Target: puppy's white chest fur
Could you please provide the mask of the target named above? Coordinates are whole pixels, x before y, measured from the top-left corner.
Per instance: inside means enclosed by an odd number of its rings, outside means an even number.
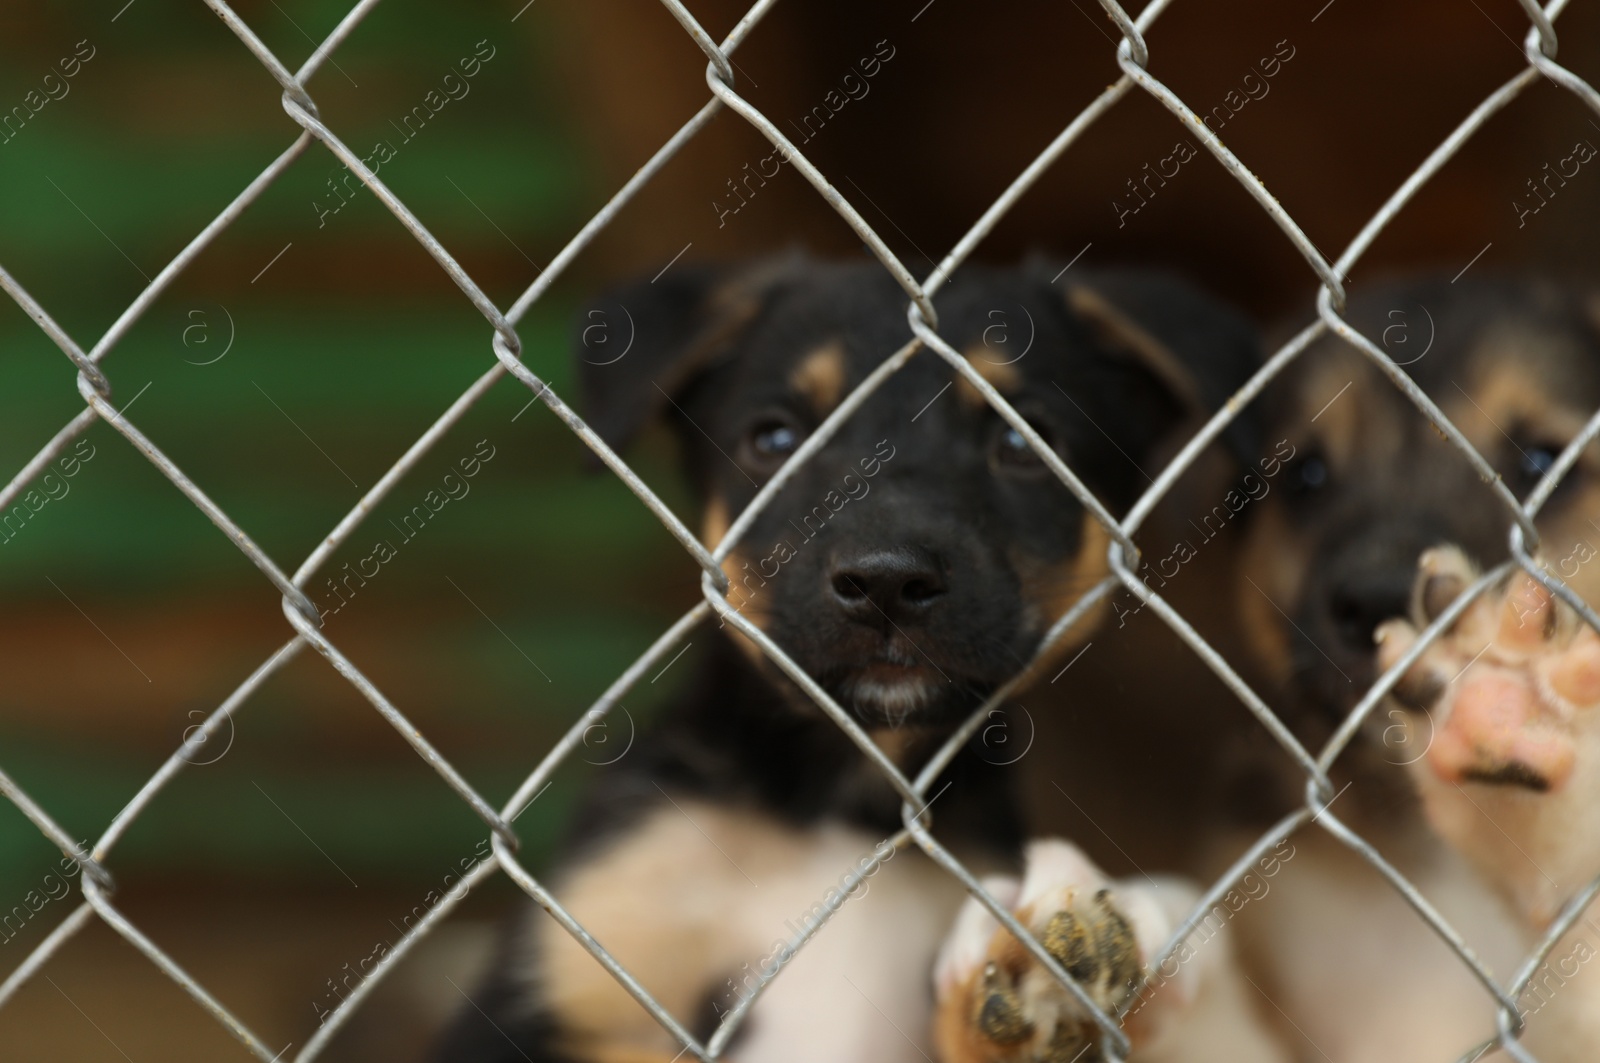
[[[707,1016],[707,1000],[717,1013],[729,1011],[759,987],[760,996],[727,1055],[740,1063],[796,1063],[824,1058],[849,1063],[911,1063],[929,1056],[933,958],[964,893],[915,849],[883,856],[882,839],[837,825],[797,830],[750,812],[681,799],[656,811],[619,845],[576,868],[555,890],[574,915],[686,1027]],[[630,1042],[642,1050],[679,1047],[555,921],[541,918],[533,925],[534,946],[525,973],[534,997],[548,1002],[573,1044]],[[791,946],[810,924],[820,924],[803,949]]]

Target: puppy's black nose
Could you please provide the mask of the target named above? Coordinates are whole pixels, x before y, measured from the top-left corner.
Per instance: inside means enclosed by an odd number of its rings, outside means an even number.
[[[1327,607],[1333,628],[1346,648],[1357,653],[1365,654],[1373,652],[1373,633],[1377,626],[1388,619],[1406,616],[1415,568],[1386,567],[1354,571],[1335,581],[1328,594]]]
[[[886,620],[918,619],[947,591],[946,581],[936,558],[930,551],[915,547],[900,547],[892,549],[843,553],[835,556],[829,572],[830,588],[834,600],[850,618],[867,623],[882,623]]]

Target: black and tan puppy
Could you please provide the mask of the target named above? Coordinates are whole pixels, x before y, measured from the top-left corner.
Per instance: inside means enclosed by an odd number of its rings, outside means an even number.
[[[1501,976],[1508,975],[1556,908],[1600,871],[1593,816],[1600,807],[1600,735],[1586,710],[1600,695],[1592,641],[1542,593],[1519,580],[1490,592],[1370,718],[1367,732],[1336,765],[1339,784],[1353,784],[1333,809],[1411,877]],[[1263,690],[1315,748],[1477,570],[1508,557],[1509,513],[1466,460],[1363,355],[1334,337],[1310,349],[1268,401],[1272,437],[1291,440],[1297,454],[1256,515],[1238,584],[1239,608]],[[1246,943],[1281,1005],[1333,1062],[1454,1058],[1493,1032],[1493,1013],[1481,988],[1397,895],[1354,855],[1321,832],[1310,832],[1277,904],[1264,907]],[[1390,353],[1494,467],[1513,495],[1526,497],[1600,404],[1600,330],[1594,302],[1560,286],[1523,281],[1435,279],[1384,286],[1352,301],[1348,320]],[[1538,515],[1543,560],[1590,603],[1600,600],[1600,447],[1591,445]],[[1593,1059],[1600,985],[1570,991],[1530,1027],[1541,1060]],[[1555,1029],[1562,1010],[1590,1024],[1581,1037]],[[1298,801],[1303,778],[1286,773],[1284,791]]]
[[[914,847],[897,852],[882,843],[901,827],[900,799],[833,722],[731,627],[702,658],[699,679],[595,786],[553,883],[564,904],[660,1002],[700,1037],[756,989],[764,991],[727,1054],[745,1063],[822,1059],[869,1063],[922,1059],[934,1026],[934,960],[964,893]],[[921,351],[868,400],[759,517],[726,562],[730,603],[787,651],[909,773],[992,691],[1029,664],[1051,624],[1105,571],[1107,536],[1008,424],[931,351]],[[679,268],[600,303],[583,321],[609,322],[611,349],[584,348],[583,382],[592,425],[618,447],[656,416],[672,423],[713,545],[757,491],[866,375],[910,338],[904,293],[872,262],[826,263],[795,256],[733,268]],[[1257,364],[1253,332],[1241,319],[1171,278],[1132,274],[1053,284],[1059,269],[1040,263],[1012,269],[967,268],[937,297],[941,333],[1112,507],[1126,506],[1143,482],[1134,466],[1166,432],[1221,402]],[[506,942],[498,968],[437,1058],[452,1062],[667,1063],[681,1046],[552,920],[535,913]],[[1095,1038],[1065,995],[1013,949],[988,960],[993,927],[970,915],[940,964],[941,1052],[946,1061],[1098,1059]],[[1036,851],[1029,884],[999,882],[1107,1006],[1121,1001],[1171,919],[1160,901],[1113,891],[1063,842]],[[974,744],[932,788],[935,830],[975,871],[1014,872],[1024,864],[1021,832],[1004,773]],[[800,952],[787,944],[816,924],[826,923]]]
[[[1444,442],[1415,406],[1359,353],[1338,339],[1329,339],[1302,355],[1288,381],[1266,401],[1277,432],[1296,446],[1296,455],[1254,527],[1249,574],[1267,595],[1243,583],[1238,595],[1260,661],[1269,662],[1273,680],[1290,683],[1307,704],[1338,720],[1374,677],[1372,632],[1381,621],[1406,614],[1418,557],[1429,547],[1452,542],[1485,564],[1507,556],[1507,512],[1456,450]],[[1589,305],[1557,287],[1489,280],[1451,284],[1443,278],[1388,286],[1352,301],[1350,322],[1388,351],[1492,463],[1514,495],[1525,496],[1600,403],[1600,341]],[[1582,463],[1540,517],[1561,557],[1593,529],[1586,522],[1600,511],[1600,484]],[[1571,576],[1600,592],[1599,566],[1572,566]],[[1294,619],[1287,624],[1273,603]]]

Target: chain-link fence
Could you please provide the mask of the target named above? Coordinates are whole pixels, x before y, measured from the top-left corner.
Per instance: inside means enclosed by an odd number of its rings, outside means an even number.
[[[1016,178],[926,277],[915,277],[844,195],[769,118],[740,95],[732,56],[776,2],[759,0],[720,43],[712,38],[680,0],[662,1],[707,57],[708,102],[615,193],[508,308],[498,307],[410,209],[322,119],[308,85],[378,2],[361,0],[297,69],[288,67],[223,0],[206,3],[281,86],[283,110],[303,132],[152,280],[97,342],[85,349],[2,267],[0,284],[74,364],[83,407],[0,491],[2,514],[96,421],[104,421],[142,454],[278,588],[293,636],[237,685],[84,852],[50,814],[1,771],[0,789],[82,872],[83,901],[0,984],[1,1007],[86,925],[98,918],[134,946],[264,1062],[290,1057],[265,1042],[116,907],[111,869],[115,847],[156,797],[279,669],[308,647],[325,657],[486,825],[493,853],[410,929],[291,1058],[314,1060],[392,969],[457,906],[468,890],[502,871],[564,926],[696,1059],[716,1060],[766,985],[743,997],[706,1041],[698,1040],[607,952],[518,859],[517,817],[592,729],[640,679],[671,659],[695,627],[716,614],[759,647],[848,735],[903,799],[904,828],[891,843],[917,846],[972,893],[1082,1005],[1102,1030],[1107,1058],[1124,1059],[1129,1049],[1117,1015],[1103,1013],[1055,960],[931,834],[927,788],[1017,682],[997,690],[913,777],[902,772],[822,687],[728,601],[722,565],[761,511],[878,387],[924,347],[943,359],[1009,423],[1107,531],[1110,573],[1057,621],[1038,652],[1041,656],[1088,611],[1120,587],[1146,603],[1229,688],[1305,773],[1305,806],[1270,828],[1209,891],[1150,965],[1158,970],[1264,853],[1308,825],[1328,832],[1378,870],[1482,984],[1485,1009],[1498,1014],[1499,1035],[1466,1059],[1498,1047],[1525,1061],[1517,998],[1596,893],[1598,881],[1573,898],[1511,980],[1499,982],[1417,887],[1332,812],[1329,770],[1397,680],[1478,596],[1519,566],[1600,629],[1600,616],[1534,559],[1537,512],[1600,430],[1600,412],[1573,439],[1526,500],[1515,497],[1466,437],[1378,345],[1343,321],[1345,277],[1413,197],[1489,120],[1542,77],[1573,94],[1600,116],[1600,92],[1557,62],[1556,19],[1567,3],[1520,0],[1531,24],[1524,42],[1527,66],[1483,100],[1399,187],[1336,259],[1325,256],[1260,180],[1177,94],[1150,74],[1145,34],[1172,2],[1153,0],[1134,18],[1114,0],[1099,1],[1121,34],[1115,53],[1123,75],[1090,102]],[[703,545],[669,506],[523,361],[517,325],[570,264],[656,174],[725,108],[736,113],[776,147],[862,240],[907,294],[912,338],[843,400],[713,546]],[[622,480],[702,569],[703,600],[663,633],[566,732],[501,808],[485,799],[327,635],[306,586],[442,436],[506,373],[520,381]],[[292,573],[265,552],[240,525],[126,416],[103,365],[138,320],[204,250],[315,144],[319,142],[364,183],[454,282],[489,325],[493,362],[400,457]],[[1184,447],[1121,521],[1117,520],[1025,420],[940,334],[933,297],[1024,194],[1095,124],[1135,90],[1154,97],[1238,181],[1302,257],[1320,286],[1317,318],[1286,343]],[[1135,575],[1140,563],[1134,537],[1156,506],[1241,409],[1317,339],[1332,332],[1362,351],[1468,459],[1504,504],[1512,559],[1487,573],[1428,627],[1414,647],[1372,687],[1323,749],[1306,749],[1274,711],[1171,605]]]

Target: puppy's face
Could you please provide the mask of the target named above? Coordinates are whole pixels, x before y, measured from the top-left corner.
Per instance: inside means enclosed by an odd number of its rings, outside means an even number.
[[[1026,665],[1049,627],[1105,571],[1107,535],[1007,423],[938,355],[923,350],[873,394],[758,517],[725,561],[730,605],[768,634],[866,726],[953,722]],[[672,304],[649,306],[650,293],[624,292],[605,304],[614,315],[630,304],[640,344],[654,328],[669,341],[644,357],[586,371],[592,418],[603,435],[621,439],[656,403],[631,404],[644,389],[655,393],[685,446],[689,472],[704,505],[703,538],[713,547],[759,490],[860,381],[910,338],[904,293],[874,264],[822,264],[792,258],[733,272],[685,274]],[[940,333],[1020,411],[1066,462],[1112,505],[1124,504],[1147,482],[1137,465],[1193,399],[1181,357],[1094,292],[1053,288],[1045,266],[1004,271],[966,270],[939,296]],[[1220,309],[1217,328],[1235,366],[1224,375],[1241,376],[1254,356],[1247,331]]]
[[[1296,450],[1251,530],[1238,604],[1257,663],[1298,701],[1338,717],[1348,710],[1376,677],[1373,630],[1383,620],[1404,615],[1421,552],[1453,542],[1485,565],[1507,557],[1510,516],[1465,460],[1364,356],[1335,338],[1307,351],[1282,386],[1268,395],[1269,439],[1286,439]],[[1440,282],[1390,288],[1354,304],[1350,319],[1367,337],[1389,339],[1391,354],[1419,384],[1493,465],[1513,493],[1523,499],[1600,403],[1600,337],[1583,302],[1555,291],[1502,282],[1452,286]],[[1600,460],[1600,447],[1591,445],[1538,517],[1544,559],[1590,601],[1600,601],[1600,526]],[[1409,334],[1403,347],[1393,327],[1403,320]]]

